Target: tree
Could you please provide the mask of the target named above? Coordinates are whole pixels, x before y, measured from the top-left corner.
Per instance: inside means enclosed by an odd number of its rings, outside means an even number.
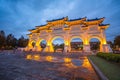
[[[25,39],[22,35],[18,40],[18,47],[26,47],[28,43],[28,39]]]
[[[0,49],[5,48],[6,43],[6,39],[5,32],[4,31],[0,31]]]
[[[107,45],[108,43],[112,49],[114,49],[114,45],[112,41],[107,41]]]
[[[14,48],[17,44],[17,39],[13,36],[15,35],[9,34],[6,39],[6,43],[8,47],[8,49],[10,49]]]
[[[16,46],[21,47],[26,47],[28,44],[28,39],[25,39],[22,35],[19,39],[18,41],[17,38],[13,37],[15,36],[11,34],[9,34],[6,36],[4,31],[2,29],[0,32],[0,49],[12,49],[18,47]]]
[[[114,41],[114,45],[118,47],[119,49],[120,45],[120,35],[119,35],[115,37]]]

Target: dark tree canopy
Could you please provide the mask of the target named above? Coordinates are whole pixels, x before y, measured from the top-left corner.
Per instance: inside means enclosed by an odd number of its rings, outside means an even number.
[[[17,39],[13,36],[15,35],[9,34],[6,39],[7,46],[9,46],[11,48],[16,46],[17,44]]]
[[[0,31],[0,50],[2,47],[3,49],[6,44],[6,39],[5,32],[4,31]]]
[[[115,37],[114,41],[114,45],[120,47],[120,35],[119,35]]]
[[[26,47],[28,43],[28,39],[25,39],[22,35],[18,40],[18,46],[21,47]]]
[[[0,49],[12,49],[18,47],[26,47],[28,43],[28,39],[26,39],[22,36],[18,39],[14,37],[14,35],[13,34],[9,34],[6,36],[4,31],[2,30],[0,30]]]

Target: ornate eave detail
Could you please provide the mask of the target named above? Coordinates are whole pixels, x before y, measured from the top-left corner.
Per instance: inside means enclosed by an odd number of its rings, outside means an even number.
[[[85,18],[77,19],[70,20],[65,22],[66,24],[70,26],[80,24],[84,22],[85,20],[86,22],[86,16]]]
[[[104,20],[105,18],[104,17],[102,18],[90,20],[87,20],[83,22],[85,25],[96,25],[97,23],[97,25],[101,24]]]
[[[38,33],[40,31],[37,29],[33,29],[29,30],[31,33]]]
[[[30,32],[35,30],[36,29],[31,29],[27,31],[31,31]]]
[[[87,21],[86,17],[77,19],[68,20],[68,17],[62,17],[64,18],[49,21],[47,21],[47,24],[38,26],[37,25],[35,29],[28,30],[32,33],[38,33],[42,30],[46,30],[48,32],[52,32],[51,27],[55,27],[57,25],[67,25],[67,27],[62,28],[65,30],[70,30],[70,27],[74,25],[84,25],[82,26],[81,27],[82,30],[87,30],[90,25],[98,25],[99,27],[99,29],[107,29],[109,25],[107,24],[108,25],[103,25],[102,22],[103,22],[105,18],[103,18],[105,17],[101,18],[97,19],[99,18],[89,20],[89,18]]]
[[[32,37],[32,33],[30,33],[26,35],[30,36],[28,37]]]
[[[62,17],[64,18],[54,20],[48,21],[47,19],[47,23],[52,26],[54,26],[60,24],[65,24],[65,23],[68,19],[68,17]]]
[[[44,26],[40,26],[35,29],[43,29],[47,28],[47,25],[42,25]]]
[[[99,27],[99,29],[107,29],[108,28],[110,24],[100,24]]]

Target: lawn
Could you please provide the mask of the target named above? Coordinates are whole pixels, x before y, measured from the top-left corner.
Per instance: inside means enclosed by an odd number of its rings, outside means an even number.
[[[96,56],[92,55],[90,56],[88,56],[93,62],[105,75],[109,80],[120,80],[120,63],[118,63],[107,61],[106,60]]]

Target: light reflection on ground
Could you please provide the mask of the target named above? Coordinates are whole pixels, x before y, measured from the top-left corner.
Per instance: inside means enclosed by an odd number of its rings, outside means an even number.
[[[67,57],[63,58],[59,58],[51,56],[45,56],[35,55],[37,54],[33,55],[29,54],[26,56],[26,59],[30,60],[43,61],[56,62],[64,62],[66,66],[67,63],[67,65],[70,64],[74,65],[75,66],[82,66],[83,64],[83,60],[86,64],[88,61],[87,58],[84,57],[85,60],[75,59],[69,58]],[[85,64],[84,64],[85,66],[87,65]],[[87,62],[86,61],[87,59]]]
[[[76,78],[84,80],[99,80],[98,77],[93,69],[86,56],[77,58],[63,57],[56,56],[58,57],[52,56],[40,56],[40,53],[39,55],[37,54],[28,54],[27,56],[26,54],[26,59],[29,60],[35,61],[42,62],[46,63],[46,61],[51,63],[55,63],[59,66],[55,66],[58,68],[55,69],[47,67],[51,70],[60,72],[59,75],[65,77],[67,77],[71,80],[77,80]],[[72,79],[70,79],[71,77],[72,75]]]

